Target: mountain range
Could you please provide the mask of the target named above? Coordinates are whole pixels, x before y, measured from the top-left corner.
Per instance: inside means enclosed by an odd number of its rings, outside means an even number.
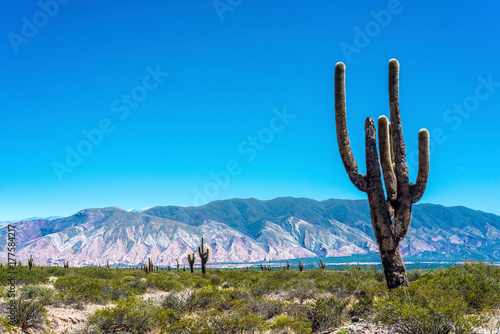
[[[74,266],[113,264],[136,265],[150,258],[157,266],[174,265],[177,259],[183,264],[187,264],[186,255],[196,251],[203,236],[210,253],[209,263],[247,263],[290,259],[324,257],[350,257],[354,259],[376,253],[378,249],[372,228],[368,203],[364,200],[342,200],[332,199],[321,201],[304,198],[284,197],[266,201],[254,199],[236,199],[216,201],[197,207],[166,206],[149,208],[143,211],[125,210],[115,207],[82,210],[71,216],[52,220],[36,219],[13,223],[16,228],[17,259],[27,259],[31,254],[38,263],[60,264],[66,259]],[[441,261],[475,260],[500,261],[500,216],[463,207],[446,207],[430,204],[413,205],[412,220],[408,234],[400,246],[405,259]],[[3,225],[0,229],[0,236],[5,240],[7,227]],[[6,251],[6,245],[0,243],[0,251]]]

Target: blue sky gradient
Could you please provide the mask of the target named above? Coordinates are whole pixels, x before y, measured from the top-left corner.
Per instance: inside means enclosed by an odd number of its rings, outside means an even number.
[[[467,1],[442,2],[422,1],[351,1],[341,4],[331,1],[281,1],[264,2],[238,1],[149,1],[143,5],[135,1],[108,2],[65,0],[24,1],[6,0],[0,6],[2,88],[0,92],[0,221],[34,216],[69,215],[83,208],[117,206],[125,209],[164,205],[198,205],[207,201],[238,197],[268,199],[283,196],[306,197],[321,200],[331,198],[363,199],[367,197],[350,183],[339,156],[334,125],[333,73],[336,62],[346,62],[347,119],[354,155],[364,173],[364,118],[388,115],[387,64],[391,57],[400,60],[400,105],[412,182],[416,177],[417,133],[424,126],[431,132],[431,167],[427,190],[421,201],[451,206],[458,205],[500,214],[500,151],[499,147],[500,131],[500,45],[499,2],[487,1],[480,5]]]

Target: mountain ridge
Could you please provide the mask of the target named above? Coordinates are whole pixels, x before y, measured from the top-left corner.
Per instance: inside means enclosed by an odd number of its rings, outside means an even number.
[[[378,251],[371,224],[367,200],[343,200],[331,199],[320,201],[304,198],[281,197],[265,201],[252,198],[214,201],[198,207],[158,206],[139,212],[133,212],[115,207],[84,209],[70,216],[49,221],[42,219],[14,223],[17,228],[18,257],[22,259],[32,254],[38,262],[57,263],[67,260],[74,265],[104,264],[108,259],[112,264],[136,265],[150,257],[157,265],[173,265],[177,258],[184,263],[187,254],[196,250],[202,236],[211,251],[211,263],[245,263],[300,258],[357,256]],[[412,221],[408,235],[400,244],[403,255],[423,259],[462,258],[466,256],[481,260],[500,260],[500,216],[463,207],[447,207],[427,203],[414,205]],[[6,226],[0,228],[0,235],[5,236]]]

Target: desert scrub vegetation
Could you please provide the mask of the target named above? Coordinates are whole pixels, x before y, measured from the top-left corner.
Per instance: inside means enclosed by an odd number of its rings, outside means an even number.
[[[482,316],[500,307],[500,268],[480,262],[467,262],[462,265],[455,265],[448,268],[442,268],[424,273],[415,281],[410,283],[408,288],[400,288],[385,292],[375,303],[376,318],[387,324],[392,325],[401,333],[415,334],[426,333],[472,333],[474,325],[481,326]]]
[[[86,332],[107,333],[113,332],[136,333],[144,333],[149,331],[156,327],[161,326],[165,320],[169,318],[166,310],[156,307],[149,302],[138,298],[137,296],[131,296],[127,298],[123,298],[118,300],[115,307],[97,310],[94,314],[89,317]]]
[[[81,301],[102,304],[122,298],[126,298],[130,296],[143,294],[147,289],[147,281],[142,281],[140,277],[132,276],[114,277],[100,278],[98,275],[97,279],[86,274],[82,275],[68,275],[60,277],[55,281],[54,286],[59,292],[64,301],[68,304],[70,304],[76,301]],[[101,274],[98,270],[96,273]]]
[[[320,269],[301,271],[283,269],[264,272],[256,269],[228,270],[211,269],[204,275],[199,271],[156,270],[147,274],[141,269],[73,268],[33,268],[30,274],[27,268],[18,268],[25,283],[18,285],[16,296],[23,305],[19,314],[18,327],[44,327],[47,307],[66,305],[76,308],[88,303],[113,304],[97,311],[89,317],[87,326],[81,333],[167,333],[171,334],[218,333],[316,333],[333,328],[340,328],[354,318],[378,321],[392,327],[395,333],[471,333],[474,327],[482,324],[500,309],[500,268],[480,262],[467,262],[449,267],[432,270],[413,269],[408,272],[409,286],[389,290],[386,285],[384,272],[371,266],[344,266],[340,270]],[[46,284],[51,276],[59,277],[53,282],[54,288]],[[8,287],[4,286],[0,291],[5,299]],[[143,295],[147,292],[155,298],[146,299]]]
[[[481,316],[500,307],[500,268],[478,262],[468,262],[461,265],[427,271],[419,269],[409,271],[410,286],[387,290],[384,273],[371,266],[346,266],[339,270],[324,270],[318,269],[306,271],[284,270],[269,271],[247,270],[222,270],[212,269],[206,276],[196,271],[158,271],[147,275],[148,287],[165,291],[166,295],[157,303],[142,301],[132,295],[117,302],[117,307],[96,312],[89,322],[97,330],[122,329],[131,333],[143,333],[153,330],[163,333],[179,334],[204,333],[317,333],[332,328],[340,328],[353,317],[380,321],[389,326],[397,333],[472,333],[473,327],[480,324]],[[137,309],[144,309],[144,313],[136,312]]]
[[[43,305],[36,299],[32,299],[24,300],[20,298],[16,298],[14,301],[14,311],[11,324],[19,327],[22,331],[26,331],[28,329],[39,329],[43,327],[43,325],[47,323],[46,315],[47,311]]]
[[[15,266],[15,272],[16,284],[38,284],[47,283],[49,280],[49,276],[46,271],[47,268],[35,267],[31,270],[26,266]],[[2,266],[0,269],[0,285],[4,286],[9,285],[9,280],[11,276],[8,271],[10,271],[8,266]]]

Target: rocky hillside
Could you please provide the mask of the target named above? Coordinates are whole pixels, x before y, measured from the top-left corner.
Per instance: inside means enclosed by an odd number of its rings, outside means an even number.
[[[58,263],[68,259],[72,265],[104,264],[108,259],[111,264],[138,264],[149,257],[158,265],[174,264],[178,257],[184,263],[187,254],[196,250],[203,235],[211,251],[210,263],[237,263],[298,258],[354,256],[376,252],[377,247],[371,225],[367,201],[334,200],[318,201],[309,199],[288,197],[265,201],[250,199],[236,199],[212,202],[201,207],[154,207],[142,212],[129,212],[116,207],[83,210],[69,217],[52,220],[40,219],[16,223],[18,248],[17,256],[23,260],[33,254],[37,262]],[[414,205],[413,217],[409,232],[401,246],[404,256],[425,260],[437,260],[452,261],[469,258],[496,261],[500,260],[500,217],[495,215],[460,207],[446,207],[428,204]],[[1,236],[5,241],[6,226],[0,229]],[[3,243],[0,250],[6,250]]]

